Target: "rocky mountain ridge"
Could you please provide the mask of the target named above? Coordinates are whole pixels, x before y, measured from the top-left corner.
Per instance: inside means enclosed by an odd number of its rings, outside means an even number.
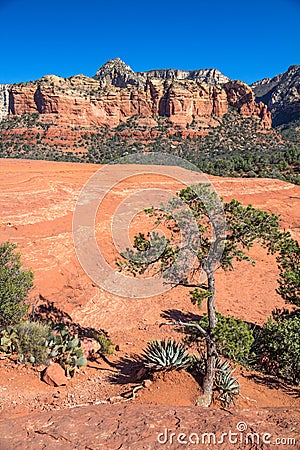
[[[241,115],[260,118],[262,128],[271,128],[271,116],[263,103],[256,103],[252,89],[244,83],[239,81],[231,81],[215,69],[200,71],[152,71],[144,73],[135,73],[132,69],[119,59],[106,62],[97,72],[94,78],[87,77],[82,75],[74,76],[67,79],[51,75],[46,76],[37,81],[2,87],[2,117],[9,116],[37,113],[41,115],[50,114],[57,123],[88,126],[102,126],[114,127],[136,115],[152,118],[159,117],[168,117],[174,126],[180,129],[184,129],[194,121],[200,120],[204,117],[221,117],[228,112],[230,107],[236,108]],[[7,90],[9,94],[8,106],[7,101]]]
[[[186,71],[177,69],[162,69],[158,70],[152,70],[145,72],[138,72],[147,79],[152,78],[170,79],[193,80],[198,81],[212,85],[221,85],[226,83],[230,81],[230,78],[229,78],[216,69],[206,69]]]
[[[164,69],[152,70],[144,72],[135,72],[119,58],[116,58],[104,64],[97,72],[94,78],[99,81],[102,87],[112,85],[119,87],[125,87],[128,85],[132,85],[141,87],[145,87],[148,80],[154,78],[168,80],[193,80],[216,86],[224,84],[230,81],[230,78],[222,74],[219,70],[215,69],[188,70],[170,69]]]
[[[294,65],[289,67],[287,71],[272,78],[266,78],[256,82],[251,85],[256,97],[256,101],[261,101],[266,104],[271,112],[274,126],[276,126],[300,119],[300,65]]]
[[[136,73],[119,58],[104,63],[93,78],[81,75],[65,78],[53,75],[47,75],[36,81],[0,86],[0,156],[6,157],[76,161],[103,163],[129,152],[144,151],[162,151],[180,156],[192,161],[204,171],[218,175],[224,174],[236,176],[272,176],[298,183],[298,150],[294,148],[299,142],[297,127],[291,132],[287,130],[288,135],[285,139],[272,125],[271,113],[264,102],[258,102],[253,89],[242,81],[229,79],[215,69],[192,71],[183,71],[172,69]],[[297,103],[291,101],[291,105],[297,110]],[[297,88],[297,73],[293,93]],[[265,89],[263,83],[255,89]]]
[[[228,93],[227,87],[230,82],[231,97],[233,91],[232,86],[233,82],[240,99],[239,103],[247,103],[252,105],[243,108],[248,110],[248,115],[254,115],[262,119],[264,127],[269,128],[267,109],[261,106],[253,108],[253,102],[267,105],[272,115],[273,125],[278,125],[300,118],[300,65],[290,66],[287,72],[255,82],[249,87],[241,81],[233,81],[216,69],[187,70],[169,69],[152,70],[145,72],[135,72],[118,57],[107,62],[98,70],[93,78],[82,75],[73,76],[67,79],[51,75],[46,76],[37,81],[10,85],[0,85],[0,120],[10,115],[16,115],[35,112],[42,114],[51,113],[64,113],[59,106],[63,90],[66,97],[72,96],[73,100],[69,106],[80,106],[82,97],[89,97],[90,107],[83,106],[82,112],[74,114],[83,117],[89,115],[87,110],[96,109],[94,116],[90,124],[100,126],[114,126],[132,115],[138,114],[143,115],[155,114],[168,117],[180,114],[186,116],[186,120],[174,120],[184,126],[192,121],[192,117],[197,116],[218,115],[222,111],[226,111],[226,104],[221,108],[214,105],[218,92],[224,90]],[[106,121],[98,119],[105,114],[101,109],[101,99],[103,96],[119,102],[119,118]],[[197,96],[211,103],[211,107],[207,109],[194,104],[194,93],[198,90]],[[145,110],[133,103],[153,102],[153,96],[160,105],[151,105]],[[125,111],[121,111],[123,100],[133,104]],[[51,95],[51,87],[53,97],[48,105],[43,91],[47,90],[47,97]],[[207,98],[203,98],[203,89],[210,92]],[[115,112],[108,111],[108,116],[116,116]],[[226,102],[226,95],[222,94],[222,101]],[[179,94],[177,87],[183,88]],[[122,91],[113,90],[118,87]],[[78,103],[74,100],[78,95]],[[23,100],[17,98],[23,95]],[[185,102],[186,106],[180,107]],[[247,102],[243,101],[246,96]],[[229,100],[228,105],[232,106]]]

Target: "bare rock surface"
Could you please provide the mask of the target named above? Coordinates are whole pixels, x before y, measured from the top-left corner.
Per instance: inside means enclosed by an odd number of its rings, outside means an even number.
[[[250,410],[243,410],[232,412],[221,410],[181,407],[126,405],[98,405],[40,414],[14,419],[13,428],[11,422],[7,421],[0,422],[0,446],[2,450],[28,449],[66,450],[83,449],[134,450],[150,449],[211,448],[220,448],[246,450],[261,450],[270,448],[270,444],[277,442],[276,448],[280,449],[289,448],[296,448],[299,441],[299,427],[300,409],[294,410],[292,414],[285,408]],[[293,440],[294,444],[288,445],[280,443],[289,438]],[[196,445],[197,435],[201,443]],[[229,436],[231,432],[231,443]]]

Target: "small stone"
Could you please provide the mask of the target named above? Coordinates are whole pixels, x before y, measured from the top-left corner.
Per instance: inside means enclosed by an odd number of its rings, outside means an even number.
[[[42,379],[46,383],[51,386],[57,386],[66,385],[67,383],[67,378],[65,375],[64,369],[57,363],[55,363],[45,368],[47,369],[43,372]]]
[[[39,372],[43,372],[46,368],[47,366],[43,364],[39,365],[35,365],[35,370],[37,370]]]
[[[143,385],[145,388],[149,388],[153,383],[150,379],[146,379],[145,381],[144,379]]]
[[[140,368],[136,374],[135,379],[137,381],[139,381],[143,379],[147,373],[148,372],[146,368],[142,367],[143,368]]]
[[[88,338],[86,337],[82,339],[81,340],[81,347],[83,352],[83,356],[87,358],[88,359],[92,357],[96,354],[101,347],[101,346],[99,343],[99,342],[92,338]]]

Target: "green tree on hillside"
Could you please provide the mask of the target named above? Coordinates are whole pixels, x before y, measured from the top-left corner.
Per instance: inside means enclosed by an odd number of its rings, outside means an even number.
[[[157,223],[163,223],[171,232],[171,238],[159,237],[157,233],[151,233],[147,236],[141,233],[135,236],[134,245],[135,251],[128,250],[122,254],[122,259],[118,261],[119,269],[127,271],[135,275],[148,273],[159,273],[166,278],[165,282],[170,283],[174,286],[181,285],[190,289],[191,301],[200,305],[205,299],[207,311],[207,328],[199,323],[174,322],[174,324],[195,329],[202,336],[206,343],[206,365],[203,383],[203,394],[198,403],[203,406],[209,406],[212,401],[213,389],[215,378],[215,370],[218,353],[215,332],[217,324],[217,316],[215,308],[215,298],[216,290],[214,273],[216,269],[232,270],[235,261],[248,261],[254,264],[248,253],[255,243],[259,243],[262,247],[266,248],[268,253],[279,253],[278,257],[282,264],[282,276],[284,276],[286,263],[282,263],[282,250],[287,240],[291,239],[289,234],[279,230],[279,218],[275,215],[255,208],[251,205],[244,206],[235,199],[228,202],[221,202],[226,221],[222,220],[222,213],[216,193],[212,192],[208,185],[202,184],[184,189],[177,196],[188,205],[197,221],[198,246],[196,250],[196,262],[188,275],[182,277],[180,273],[176,273],[176,260],[180,247],[179,233],[180,229],[179,222],[183,223],[189,220],[184,211],[181,216],[177,213],[176,222],[170,213],[164,211],[170,211],[170,206],[163,211],[151,209],[146,212],[153,216]],[[204,272],[207,280],[199,282],[200,276]],[[165,268],[175,265],[171,275]],[[291,282],[291,291],[296,287]],[[157,253],[159,257],[152,257]],[[159,251],[163,247],[163,252]]]
[[[20,260],[20,254],[15,252],[16,244],[8,242],[0,243],[0,329],[8,326],[9,325],[14,325],[22,320],[28,311],[28,306],[25,301],[29,291],[33,285],[33,274],[31,270],[23,270],[21,261]]]

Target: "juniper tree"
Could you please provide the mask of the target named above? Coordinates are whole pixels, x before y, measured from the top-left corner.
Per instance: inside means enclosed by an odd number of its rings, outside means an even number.
[[[0,330],[9,325],[13,325],[19,322],[24,317],[28,310],[28,306],[25,301],[29,291],[33,285],[33,274],[31,270],[23,270],[19,252],[15,254],[16,244],[8,242],[0,243]]]
[[[283,257],[288,259],[287,252],[284,252],[287,240],[291,239],[290,234],[279,230],[279,217],[262,210],[255,208],[251,205],[244,206],[238,201],[234,199],[228,202],[220,201],[215,193],[208,184],[200,184],[196,186],[186,188],[178,193],[178,198],[188,206],[188,210],[197,222],[197,237],[193,231],[184,244],[180,241],[183,225],[189,223],[191,218],[184,208],[179,207],[173,199],[167,207],[159,209],[150,208],[144,211],[149,215],[154,217],[156,224],[163,224],[170,232],[170,237],[161,236],[156,232],[146,234],[140,233],[134,237],[134,250],[127,250],[121,255],[122,259],[117,262],[120,270],[124,270],[131,273],[135,276],[146,274],[160,274],[164,279],[165,283],[169,283],[173,286],[180,285],[190,289],[191,301],[200,305],[205,299],[207,308],[208,324],[206,330],[198,323],[172,322],[173,325],[195,328],[206,341],[206,367],[203,383],[203,394],[199,399],[198,404],[202,406],[209,406],[212,400],[217,354],[216,340],[214,333],[217,322],[215,303],[216,288],[215,283],[215,270],[220,269],[225,271],[232,270],[236,261],[248,261],[254,265],[255,261],[249,256],[249,251],[256,242],[266,249],[269,254],[278,253],[278,263],[282,262],[282,281],[285,277],[285,267],[289,265],[287,261],[282,261]],[[188,274],[184,273],[183,267],[177,264],[177,259],[183,245],[191,248],[195,256],[195,261]],[[279,289],[284,290],[283,281]],[[293,281],[289,283],[295,288]],[[295,246],[295,241],[291,240]]]

